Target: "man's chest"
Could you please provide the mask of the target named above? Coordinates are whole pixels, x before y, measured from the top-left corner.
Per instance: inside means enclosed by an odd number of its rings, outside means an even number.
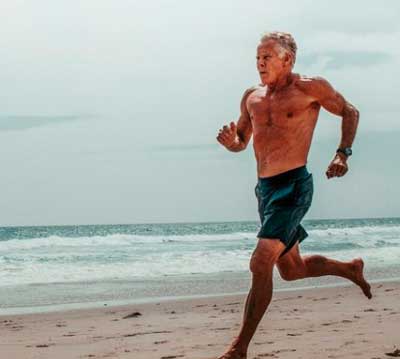
[[[304,113],[319,106],[313,103],[312,99],[296,88],[291,88],[283,91],[270,94],[267,93],[265,89],[260,89],[253,92],[247,100],[246,105],[252,121],[254,125],[261,124],[273,125],[274,124],[287,126],[291,122],[295,122],[299,117],[303,117]]]

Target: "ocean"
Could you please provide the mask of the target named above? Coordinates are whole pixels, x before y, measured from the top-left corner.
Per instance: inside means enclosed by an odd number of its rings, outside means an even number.
[[[249,260],[256,244],[257,222],[226,222],[222,223],[184,223],[162,224],[106,225],[16,227],[0,227],[0,314],[11,314],[156,301],[178,298],[244,293],[248,291],[250,284]],[[365,277],[371,281],[400,279],[400,218],[383,218],[379,219],[357,219],[307,220],[302,222],[309,235],[300,246],[302,254],[321,254],[338,260],[347,261],[355,257],[363,257],[365,264]],[[281,279],[275,268],[274,277],[274,290],[287,290],[308,287],[350,284],[346,279],[328,276],[288,282]]]

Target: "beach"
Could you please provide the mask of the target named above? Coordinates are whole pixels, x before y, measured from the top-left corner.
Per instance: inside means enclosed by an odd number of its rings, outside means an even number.
[[[239,331],[246,297],[251,284],[249,261],[256,244],[257,222],[204,223],[21,227],[0,227],[0,359],[95,358],[170,359],[174,358],[215,359],[224,352]],[[400,218],[318,220],[303,221],[310,236],[301,245],[301,255],[321,254],[344,262],[360,256],[365,261],[364,276],[371,282],[373,298],[369,301],[359,288],[341,277],[327,276],[291,281],[284,281],[275,268],[273,277],[274,291],[272,301],[252,341],[248,358],[386,358],[400,348],[400,241]]]
[[[177,300],[168,300],[152,303],[126,305],[31,314],[9,315],[0,316],[0,335],[1,357],[14,359],[47,358],[71,359],[76,358],[115,358],[160,359],[185,358],[198,359],[215,359],[224,351],[238,331],[242,317],[245,295],[241,294]],[[332,287],[319,287],[275,292],[270,305],[259,326],[250,348],[248,358],[367,358],[372,359],[400,356],[397,351],[400,347],[400,281],[372,283],[372,299],[368,300],[357,286],[351,285]]]

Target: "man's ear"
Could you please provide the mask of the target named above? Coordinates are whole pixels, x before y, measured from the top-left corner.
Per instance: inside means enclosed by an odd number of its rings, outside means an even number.
[[[293,64],[293,59],[291,55],[287,52],[285,52],[284,58],[284,62],[286,66],[291,67]]]

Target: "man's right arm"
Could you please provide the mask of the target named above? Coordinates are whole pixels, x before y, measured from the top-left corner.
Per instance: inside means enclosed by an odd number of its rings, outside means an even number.
[[[248,97],[253,90],[254,92],[254,88],[246,90],[242,98],[240,106],[240,116],[236,125],[234,122],[230,122],[230,126],[225,125],[219,132],[217,138],[218,142],[222,144],[226,148],[230,151],[235,152],[240,152],[246,148],[250,140],[252,133],[252,126],[249,112],[248,112],[246,103]]]

